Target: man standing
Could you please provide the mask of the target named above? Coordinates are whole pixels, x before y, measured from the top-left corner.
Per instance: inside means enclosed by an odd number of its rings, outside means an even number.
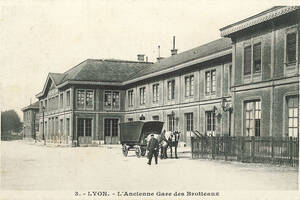
[[[149,150],[148,157],[148,163],[146,164],[151,165],[151,163],[153,155],[154,155],[155,159],[155,164],[157,164],[158,159],[159,143],[157,139],[155,137],[154,139],[154,134],[151,134],[151,137],[149,141],[147,147],[148,152]]]

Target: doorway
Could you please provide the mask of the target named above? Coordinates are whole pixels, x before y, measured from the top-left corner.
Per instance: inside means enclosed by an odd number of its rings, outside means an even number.
[[[119,119],[111,119],[107,118],[109,119],[104,119],[104,136],[105,144],[118,144],[119,140],[118,138],[119,124]]]

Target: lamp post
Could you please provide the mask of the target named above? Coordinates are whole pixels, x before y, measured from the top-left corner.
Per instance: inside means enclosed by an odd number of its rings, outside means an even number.
[[[43,131],[43,135],[44,145],[46,145],[46,140],[44,126],[44,116],[45,108],[46,107],[42,106],[42,116],[43,124],[42,122],[43,126],[42,127]]]
[[[231,114],[233,110],[231,105],[230,105],[226,99],[227,98],[223,98],[221,104],[221,106],[224,112],[229,112],[229,120],[228,118],[229,122],[229,131],[228,129],[229,133],[229,137],[231,134],[230,135],[231,131]]]

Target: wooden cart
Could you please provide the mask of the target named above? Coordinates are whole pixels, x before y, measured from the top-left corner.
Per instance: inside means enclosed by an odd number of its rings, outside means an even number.
[[[120,141],[122,145],[122,151],[124,156],[127,156],[129,150],[135,151],[137,157],[145,156],[146,152],[147,142],[147,137],[151,134],[161,135],[161,133],[163,126],[164,122],[158,121],[134,121],[130,122],[120,123]]]

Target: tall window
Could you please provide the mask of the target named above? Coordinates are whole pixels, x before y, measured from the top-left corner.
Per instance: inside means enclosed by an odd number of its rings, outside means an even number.
[[[92,109],[94,106],[94,91],[90,90],[77,90],[77,107],[80,108],[85,108]]]
[[[291,96],[287,98],[288,112],[288,136],[291,137],[299,137],[299,126],[298,122],[299,118],[299,101],[298,96]]]
[[[261,43],[259,42],[260,43],[256,43],[253,45],[248,46],[244,48],[244,75],[251,75],[251,73],[257,73],[261,72],[261,64],[262,66],[261,59]],[[252,49],[253,51],[253,58],[252,55]],[[252,62],[252,58],[253,60],[253,65]]]
[[[60,94],[60,108],[63,108],[63,94],[64,93]]]
[[[250,75],[251,73],[251,58],[252,54],[251,51],[251,46],[248,46],[244,48],[244,75]]]
[[[216,90],[216,70],[209,70],[211,71],[207,71],[205,74],[206,89],[206,93],[207,95],[212,94],[214,94]]]
[[[134,99],[133,94],[134,96],[133,91],[134,90],[129,90],[128,93],[128,107],[132,107],[134,104]]]
[[[287,41],[286,44],[286,57],[288,65],[290,63],[295,63],[296,61],[296,33],[289,33],[291,34],[287,34],[286,41]]]
[[[66,120],[66,135],[69,136],[70,132],[70,120],[68,117]]]
[[[94,92],[89,90],[87,91],[86,92],[86,107],[89,108],[93,108]]]
[[[91,136],[92,134],[92,119],[84,118],[78,118],[77,121],[77,130],[78,136]]]
[[[168,121],[168,131],[174,131],[175,122],[175,118],[174,115],[167,115]]]
[[[80,108],[84,108],[85,104],[85,91],[83,90],[78,90],[77,93],[77,107]]]
[[[146,96],[145,91],[146,93],[146,89],[147,88],[143,87],[139,89],[140,91],[140,105],[144,105],[146,103],[146,99],[145,94]]]
[[[63,125],[63,119],[60,119],[60,130],[59,130],[61,134],[64,132]]]
[[[66,105],[69,106],[70,106],[70,91],[67,91],[66,96]]]
[[[155,84],[152,86],[153,94],[153,102],[158,102],[159,100],[159,84]]]
[[[256,100],[254,101],[249,101],[245,103],[245,124],[246,136],[260,136],[261,122],[261,104],[260,100]]]
[[[253,72],[256,73],[261,72],[261,43],[256,43],[258,44],[254,44],[253,49]]]
[[[187,113],[186,115],[185,113],[186,125],[186,131],[193,131],[193,113]]]
[[[214,111],[208,111],[205,113],[206,117],[206,131],[208,135],[215,135],[216,122],[216,118],[215,113]]]
[[[119,109],[120,107],[120,93],[116,91],[105,91],[104,100],[104,102],[105,108],[112,109]]]
[[[194,76],[192,75],[190,76],[185,77],[185,95],[186,97],[190,97],[194,95]]]
[[[173,100],[175,97],[175,80],[172,80],[168,81],[168,100]]]

